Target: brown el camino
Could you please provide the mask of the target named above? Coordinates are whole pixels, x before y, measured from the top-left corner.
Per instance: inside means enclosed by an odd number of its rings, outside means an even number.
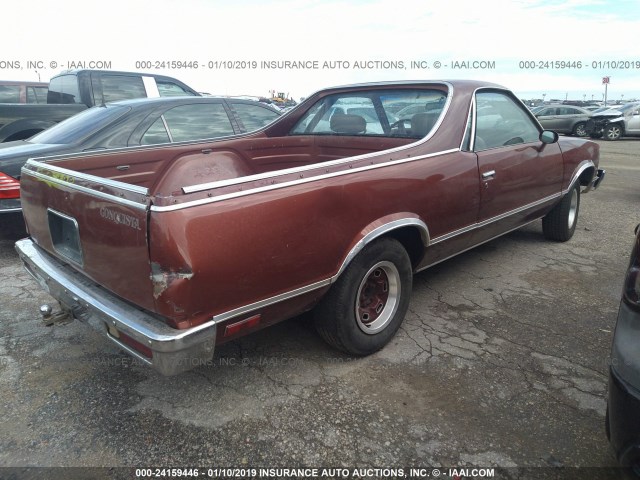
[[[93,326],[124,350],[164,374],[175,374],[211,361],[215,346],[314,308],[319,334],[334,347],[354,355],[369,355],[388,343],[400,326],[410,301],[412,274],[542,217],[544,236],[557,242],[571,239],[576,227],[581,193],[597,187],[605,172],[598,169],[599,151],[596,143],[544,131],[529,111],[509,90],[494,84],[472,81],[419,81],[354,85],[321,90],[278,120],[255,132],[203,141],[110,150],[29,160],[21,172],[21,203],[30,236],[15,245],[27,270],[60,303],[61,312],[44,305],[40,309],[48,324],[74,317]]]

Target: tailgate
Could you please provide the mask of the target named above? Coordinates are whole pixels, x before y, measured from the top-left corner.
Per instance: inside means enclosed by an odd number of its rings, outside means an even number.
[[[95,282],[119,296],[141,307],[154,311],[154,303],[148,244],[148,212],[150,201],[146,188],[115,181],[62,168],[43,162],[29,160],[22,169],[21,186],[22,209],[29,233],[37,245],[81,272]]]

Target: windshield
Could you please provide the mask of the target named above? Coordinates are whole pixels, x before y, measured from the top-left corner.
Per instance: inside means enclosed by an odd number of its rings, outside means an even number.
[[[627,103],[626,105],[620,106],[612,107],[622,112],[626,112],[627,111],[638,107],[639,105],[640,107],[640,103]]]
[[[113,122],[131,109],[128,107],[115,105],[103,106],[93,107],[71,117],[40,133],[29,139],[29,142],[43,144],[69,144],[76,143]]]

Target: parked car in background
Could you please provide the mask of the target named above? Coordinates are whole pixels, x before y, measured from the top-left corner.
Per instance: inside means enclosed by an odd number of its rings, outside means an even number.
[[[612,141],[618,140],[624,136],[640,136],[640,102],[635,102],[622,105],[612,106],[593,113],[585,128],[588,135],[594,138],[602,138]]]
[[[622,466],[631,468],[636,477],[640,477],[640,352],[638,348],[640,340],[640,224],[636,229],[636,235],[624,284],[612,346],[611,363],[609,370],[609,387],[605,427],[607,435],[618,460]]]
[[[282,113],[265,104],[248,100],[214,97],[173,97],[171,98],[139,99],[110,103],[84,111],[27,140],[0,143],[0,214],[20,212],[20,193],[19,189],[20,169],[29,158],[102,149],[202,140],[245,133],[260,128],[278,118]],[[23,220],[12,215],[11,222]]]
[[[317,331],[331,345],[352,355],[368,355],[384,347],[399,329],[409,305],[413,274],[540,218],[544,236],[555,241],[568,241],[576,230],[582,193],[598,186],[605,173],[599,167],[599,145],[588,140],[559,138],[556,132],[545,131],[511,91],[492,83],[457,81],[386,82],[321,89],[283,117],[255,132],[208,141],[103,151],[28,160],[22,170],[23,211],[30,236],[15,245],[28,271],[61,305],[60,313],[45,305],[40,309],[48,323],[54,318],[76,318],[91,325],[125,351],[164,374],[175,374],[210,362],[216,346],[314,308]],[[425,104],[436,97],[441,109],[420,112],[398,122],[386,106],[404,102]]]
[[[171,77],[159,75],[103,70],[70,70],[55,76],[50,80],[45,104],[0,104],[0,142],[5,142],[26,139],[54,125],[59,122],[93,106],[120,100],[136,98],[194,95],[199,96],[197,92],[178,80]]]
[[[585,127],[591,115],[590,111],[582,107],[567,105],[548,105],[541,108],[534,113],[543,128],[565,134],[581,137],[588,136]]]
[[[32,103],[43,104],[47,103],[48,83],[40,82],[16,81],[0,81],[0,103],[22,103]]]

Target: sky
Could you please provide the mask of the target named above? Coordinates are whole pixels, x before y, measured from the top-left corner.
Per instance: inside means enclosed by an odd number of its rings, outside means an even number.
[[[487,1],[453,0],[361,0],[345,1],[323,0],[260,1],[172,0],[111,0],[96,8],[80,8],[78,3],[69,1],[30,0],[27,11],[24,3],[6,2],[0,8],[1,18],[17,20],[4,22],[0,34],[0,80],[47,80],[65,69],[82,66],[163,74],[178,78],[196,90],[213,94],[268,96],[270,91],[284,92],[297,100],[325,87],[371,81],[437,79],[479,79],[501,84],[513,90],[521,98],[603,100],[603,77],[608,76],[607,100],[640,98],[640,0],[567,0],[560,2],[541,0]]]

